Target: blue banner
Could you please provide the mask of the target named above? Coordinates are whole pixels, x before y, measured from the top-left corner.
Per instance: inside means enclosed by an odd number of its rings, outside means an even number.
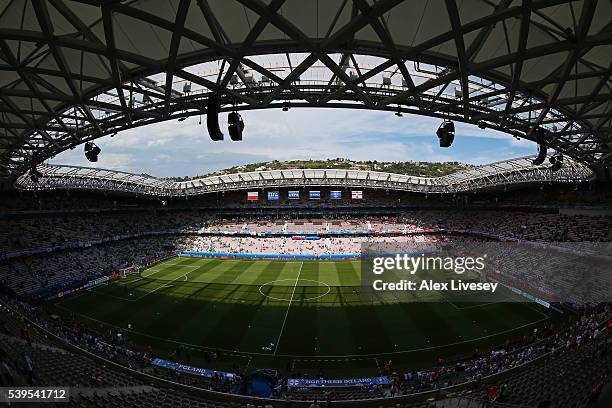
[[[342,198],[342,194],[341,191],[330,191],[330,199],[340,199]]]
[[[341,387],[355,387],[379,385],[385,385],[389,384],[388,378],[383,376],[378,377],[370,377],[351,379],[328,379],[330,380],[322,379],[289,379],[287,383],[288,387],[313,387],[311,388],[330,387],[334,388]]]
[[[350,253],[344,254],[277,254],[255,253],[251,254],[247,253],[219,252],[205,252],[199,251],[177,250],[176,253],[179,256],[204,257],[211,258],[224,258],[247,259],[306,259],[310,260],[323,259],[357,259],[361,257],[361,254],[357,253],[351,254]]]
[[[298,191],[288,191],[288,199],[299,199],[300,197],[300,192]]]
[[[230,380],[234,380],[237,376],[235,374],[196,367],[185,365],[170,361],[162,359],[157,358],[152,361],[152,364],[169,369],[191,374],[210,378],[217,377],[223,377]]]
[[[312,199],[320,199],[321,195],[321,192],[319,191],[309,191],[309,198]]]
[[[321,238],[320,236],[316,235],[295,235],[291,237],[293,241],[294,240],[320,240]]]
[[[543,300],[526,292],[511,286],[503,283],[504,282],[499,282],[502,286],[507,288],[513,292],[528,299],[541,305],[547,308],[551,308],[552,305],[550,303]]]
[[[279,200],[279,192],[277,191],[269,191],[267,194],[268,201],[269,200]]]

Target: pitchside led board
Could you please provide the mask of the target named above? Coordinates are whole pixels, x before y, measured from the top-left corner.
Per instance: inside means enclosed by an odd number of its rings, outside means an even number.
[[[279,192],[277,191],[269,191],[267,195],[267,197],[269,201],[274,200],[279,200]]]
[[[259,195],[258,192],[248,192],[247,195],[247,200],[250,201],[257,201],[259,199]]]
[[[321,192],[319,191],[309,191],[309,198],[311,199],[315,199],[317,200],[321,198]]]
[[[363,191],[359,191],[353,190],[351,196],[352,199],[363,199]]]
[[[300,194],[299,191],[288,191],[288,199],[298,199],[300,198]]]
[[[330,199],[340,199],[342,198],[342,194],[341,191],[330,191]]]

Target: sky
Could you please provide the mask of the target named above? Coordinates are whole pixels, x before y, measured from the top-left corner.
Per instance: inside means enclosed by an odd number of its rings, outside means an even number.
[[[48,163],[96,167],[138,173],[145,173],[158,177],[173,177],[196,176],[237,165],[275,160],[345,158],[355,160],[401,161],[427,161],[432,162],[455,161],[479,165],[538,153],[536,144],[527,140],[517,140],[509,135],[488,129],[482,130],[475,126],[456,122],[456,134],[454,144],[448,149],[439,148],[435,133],[441,121],[438,119],[406,114],[400,118],[389,112],[347,109],[313,108],[293,108],[284,113],[279,109],[241,112],[245,125],[242,142],[231,141],[227,132],[227,114],[220,115],[221,128],[225,135],[225,141],[214,142],[207,136],[205,116],[200,126],[198,115],[180,122],[174,120],[120,132],[112,138],[108,136],[95,141],[102,150],[97,163],[90,163],[85,159],[82,146],[59,154]]]

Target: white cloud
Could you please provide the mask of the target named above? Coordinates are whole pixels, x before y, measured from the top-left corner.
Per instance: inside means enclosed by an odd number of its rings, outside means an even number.
[[[129,169],[135,162],[135,157],[133,154],[125,153],[108,153],[100,154],[97,162],[89,162],[84,155],[82,149],[77,148],[63,153],[55,159],[50,162],[57,163],[88,167],[103,168],[120,170]]]
[[[535,144],[516,140],[509,136],[489,129],[482,130],[474,126],[456,123],[457,134],[454,145],[449,149],[439,149],[435,135],[440,119],[409,115],[399,118],[392,113],[350,109],[294,109],[287,112],[276,110],[246,111],[241,113],[246,123],[243,142],[231,142],[225,130],[227,140],[213,143],[208,137],[204,116],[202,126],[198,125],[199,116],[192,117],[182,122],[170,121],[122,132],[113,138],[105,137],[96,142],[102,149],[97,166],[138,173],[144,172],[158,176],[178,176],[195,175],[240,164],[272,160],[319,159],[342,157],[359,160],[420,161],[460,161],[479,164],[535,153]],[[91,165],[83,156],[82,147],[59,155],[52,163]],[[221,128],[226,130],[226,115],[221,115]]]
[[[535,142],[528,139],[522,138],[518,139],[514,138],[510,138],[510,144],[513,146],[525,147],[535,149],[537,149],[537,145]]]

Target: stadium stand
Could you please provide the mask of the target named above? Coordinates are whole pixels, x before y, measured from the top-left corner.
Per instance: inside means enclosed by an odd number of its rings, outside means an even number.
[[[611,368],[612,290],[612,0],[375,0],[62,1],[0,0],[0,405],[7,387],[69,387],[70,401],[46,406],[130,408],[609,408],[612,404]],[[444,267],[414,269],[406,273],[424,282],[499,285],[496,302],[465,290],[456,297],[437,290],[394,292],[365,296],[369,278],[384,272],[366,270],[372,253],[387,255],[392,247],[396,255],[486,258],[486,268],[457,277]],[[360,113],[318,123],[257,121],[237,113],[297,109],[327,108]],[[202,149],[206,132],[179,131],[176,124],[203,117],[210,137],[220,149]],[[271,147],[248,150],[251,134],[268,143],[297,124],[303,128]],[[367,160],[315,157],[347,152],[345,143],[354,143],[352,132],[360,135],[356,152]],[[503,157],[525,148],[524,141],[537,143],[538,156]],[[174,154],[184,165],[163,171],[152,167]],[[82,150],[91,167],[57,163],[64,156],[78,165],[74,149]],[[228,114],[230,141],[224,144],[219,114]],[[425,154],[430,146],[450,147],[460,147],[449,155]],[[389,160],[431,160],[434,156],[467,159],[470,163]],[[408,115],[420,115],[437,123],[397,122]],[[196,177],[175,174],[197,159]],[[133,142],[116,144],[116,134],[139,133]],[[224,170],[212,168],[227,154],[236,163]],[[382,268],[390,281],[407,268]],[[243,128],[247,149],[224,150],[242,139]],[[381,120],[374,124],[360,115],[367,110]],[[430,126],[431,139],[414,142]],[[490,155],[501,161],[475,166]],[[149,154],[141,148],[163,149],[163,154]],[[255,157],[260,163],[238,163],[246,157]],[[326,139],[345,133],[335,144]],[[466,150],[480,150],[468,160]],[[284,155],[301,159],[279,162]],[[385,145],[377,138],[393,136]],[[313,142],[308,152],[300,143]]]
[[[97,215],[93,223],[91,216],[33,218],[1,220],[4,254],[72,243],[109,240],[122,236],[147,235],[155,233],[198,232],[276,232],[293,233],[327,231],[412,231],[420,229],[443,229],[480,232],[533,241],[557,242],[592,241],[609,242],[612,236],[612,220],[608,217],[570,216],[554,214],[482,211],[475,218],[471,212],[453,212],[425,211],[405,213],[398,217],[372,217],[338,220],[312,219],[265,221],[254,222],[248,219],[220,219],[204,218],[193,212],[112,214]],[[183,249],[202,249],[232,252],[259,253],[283,251],[289,253],[318,253],[359,252],[360,243],[373,241],[365,238],[329,238],[316,242],[298,242],[285,238],[277,238],[273,241],[255,238],[203,237],[182,238],[166,235],[162,237],[148,237],[142,240],[132,239],[126,243],[118,242],[37,255],[0,263],[0,282],[20,293],[32,292],[38,287],[58,287],[65,282],[72,282],[101,275],[163,255],[163,246],[170,242]]]
[[[601,308],[585,311],[578,320],[555,332],[535,334],[526,345],[519,345],[513,350],[494,350],[451,365],[442,364],[430,371],[399,372],[390,368],[391,385],[387,387],[374,386],[355,390],[334,389],[320,392],[298,389],[290,392],[279,386],[273,406],[287,406],[303,401],[332,401],[377,399],[376,405],[386,407],[439,406],[435,402],[415,403],[408,397],[426,394],[438,398],[447,394],[456,396],[458,390],[464,397],[485,402],[492,386],[503,396],[499,402],[532,406],[547,398],[551,399],[553,406],[581,407],[589,404],[594,377],[609,382],[609,370],[612,360],[610,349],[609,325],[611,312],[608,307]],[[182,381],[167,373],[169,389],[149,385],[137,375],[128,375],[125,370],[117,370],[111,361],[128,367],[135,373],[152,373],[148,362],[152,357],[143,353],[131,352],[116,335],[102,341],[80,326],[69,326],[42,313],[33,306],[3,297],[0,348],[4,370],[3,384],[68,385],[73,386],[70,406],[88,407],[101,405],[139,407],[164,406],[185,406],[232,407],[241,406],[237,401],[225,403],[196,397],[192,394],[192,386],[227,392],[229,384],[196,384],[188,380]],[[267,402],[259,400],[251,402],[257,406]],[[184,390],[179,383],[189,384]],[[95,353],[99,358],[86,357]]]
[[[331,233],[335,231],[378,233],[386,231],[414,231],[426,229],[444,229],[492,234],[502,237],[544,242],[578,242],[585,241],[608,242],[612,241],[612,218],[605,216],[568,215],[563,214],[522,210],[504,211],[419,210],[405,211],[393,216],[344,215],[313,218],[296,218],[288,214],[277,217],[229,217],[199,210],[138,209],[116,212],[106,212],[98,208],[99,212],[74,214],[63,212],[10,215],[0,218],[0,239],[3,255],[15,255],[12,260],[0,261],[0,282],[21,294],[31,293],[42,287],[53,288],[110,273],[119,269],[139,264],[164,255],[163,245],[171,244],[177,248],[253,253],[277,252],[296,253],[358,253],[362,242],[383,241],[387,238],[332,238],[307,242],[294,241],[289,238],[277,238],[273,241],[248,237],[232,237],[188,236],[193,234],[281,232],[287,234],[308,232]],[[70,249],[65,248],[37,255],[25,256],[38,249],[64,246],[74,244]],[[95,242],[93,246],[82,247],[83,242]],[[130,241],[113,241],[123,237]],[[166,235],[180,233],[184,235]]]
[[[244,253],[322,254],[358,253],[363,243],[390,242],[398,243],[441,242],[454,238],[438,234],[424,234],[422,230],[445,231],[467,231],[536,242],[558,241],[558,245],[589,241],[610,242],[612,220],[605,216],[568,215],[532,210],[404,210],[392,215],[344,214],[309,216],[282,213],[275,216],[232,216],[192,209],[146,208],[148,203],[137,203],[134,207],[117,209],[113,200],[101,201],[83,199],[72,206],[46,211],[8,213],[0,219],[4,256],[17,252],[18,256],[0,261],[0,283],[12,293],[27,297],[42,289],[60,289],[134,266],[138,267],[172,254],[175,249]],[[515,406],[536,404],[552,395],[553,406],[587,406],[594,378],[606,378],[612,360],[609,351],[608,308],[594,312],[588,312],[577,322],[549,333],[539,333],[522,344],[486,351],[455,363],[438,365],[433,370],[401,371],[390,368],[391,385],[319,391],[308,389],[289,389],[284,385],[293,372],[279,377],[274,397],[284,402],[377,400],[377,406],[446,406],[439,402],[417,402],[424,395],[435,400],[453,395],[459,407],[479,404],[487,398],[490,383],[507,391],[501,402]],[[70,385],[75,389],[69,405],[83,407],[106,406],[192,406],[221,407],[249,406],[247,402],[221,402],[194,395],[193,389],[228,393],[233,385],[224,380],[199,377],[151,365],[151,355],[122,343],[117,333],[91,333],[74,322],[51,316],[34,306],[4,297],[0,340],[7,381],[46,385]],[[545,267],[534,276],[514,262],[508,271],[516,281],[545,282]],[[166,382],[163,387],[115,368],[114,363]],[[332,234],[315,241],[296,241],[290,235],[308,232]],[[262,239],[248,234],[283,233],[281,237]],[[364,232],[364,236],[333,236],[333,232]],[[377,234],[391,231],[410,234],[391,237]],[[65,244],[91,242],[84,246],[62,248]],[[34,254],[28,251],[49,247],[54,250]],[[110,363],[87,357],[91,352]],[[554,264],[549,273],[563,269]]]

